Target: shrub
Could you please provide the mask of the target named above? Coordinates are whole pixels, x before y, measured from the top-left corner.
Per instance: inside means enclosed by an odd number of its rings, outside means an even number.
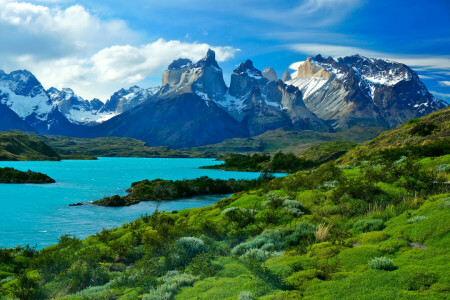
[[[177,240],[177,245],[182,249],[181,251],[188,256],[193,257],[198,254],[206,251],[206,247],[202,239],[194,237],[182,237]]]
[[[325,191],[331,190],[335,188],[339,185],[339,181],[335,180],[329,180],[331,181],[327,181],[318,186],[319,189],[327,190]]]
[[[68,274],[70,278],[70,291],[73,292],[79,291],[90,286],[104,285],[109,279],[108,274],[104,267],[97,263],[89,262],[78,260],[71,267],[68,271]]]
[[[264,206],[270,209],[274,209],[275,210],[279,208],[284,205],[283,204],[285,199],[284,197],[281,197],[273,193],[270,193],[266,196],[267,200],[263,202],[263,206]]]
[[[225,209],[220,213],[228,220],[228,221],[238,223],[236,224],[240,227],[244,227],[251,223],[254,219],[253,216],[256,212],[256,211],[243,208],[235,207],[230,207]]]
[[[395,269],[395,268],[394,264],[392,260],[383,256],[381,257],[377,257],[370,259],[368,263],[369,267],[373,269],[391,271]]]
[[[299,217],[303,215],[304,214],[301,210],[303,207],[303,205],[299,202],[297,200],[285,199],[283,202],[282,206],[284,207],[286,213],[294,217]]]
[[[238,300],[253,300],[257,298],[254,298],[252,293],[248,291],[244,291],[240,292],[240,293],[238,297]]]
[[[189,265],[187,269],[187,271],[193,275],[197,276],[206,277],[210,277],[214,276],[221,267],[221,266],[216,263],[213,261],[214,257],[209,253],[201,253],[195,257]]]
[[[162,279],[163,283],[155,289],[151,290],[149,294],[144,295],[143,300],[168,300],[172,299],[174,294],[182,287],[191,285],[200,278],[190,274],[184,273],[180,273],[177,271],[169,271]]]
[[[25,300],[30,299],[36,299],[36,296],[39,285],[40,278],[37,276],[31,276],[27,274],[20,274],[17,278],[17,282],[13,284],[12,288],[12,292],[14,296],[19,297],[17,298]]]
[[[415,223],[419,222],[427,218],[426,216],[416,216],[416,217],[409,219],[408,222],[412,224]]]
[[[413,135],[426,136],[430,135],[433,131],[437,129],[438,127],[437,125],[431,122],[420,122],[411,128],[410,133]]]
[[[301,222],[303,223],[296,224],[294,228],[285,228],[278,230],[266,230],[259,235],[249,240],[234,247],[231,252],[234,255],[243,255],[247,251],[251,249],[261,249],[266,251],[270,250],[273,251],[277,251],[281,250],[286,247],[292,245],[297,245],[303,240],[307,240],[313,237],[316,231],[316,227],[306,222]]]
[[[365,220],[360,220],[354,223],[353,228],[356,232],[360,232],[364,233],[366,232],[382,230],[384,227],[384,221],[381,219],[369,219]]]

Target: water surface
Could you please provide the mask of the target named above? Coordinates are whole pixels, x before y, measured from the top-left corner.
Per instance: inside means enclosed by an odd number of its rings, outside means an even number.
[[[233,172],[217,170],[200,169],[197,167],[218,164],[213,159],[144,158],[100,158],[96,161],[71,161],[49,162],[45,161],[27,162],[0,162],[0,167],[13,167],[21,171],[31,170],[44,173],[55,179],[57,183],[51,184],[0,184],[0,247],[10,247],[29,244],[41,248],[56,243],[58,238],[64,233],[73,234],[82,238],[106,228],[116,227],[125,222],[133,220],[145,213],[152,213],[159,202],[143,202],[129,207],[103,207],[92,205],[69,207],[68,204],[80,202],[91,201],[116,194],[126,195],[125,191],[133,182],[145,179],[151,180],[158,178],[175,180],[190,179],[202,176],[208,176],[215,179],[251,179],[259,177],[259,173],[247,172]],[[169,211],[210,205],[222,198],[222,196],[203,196],[173,201],[160,202],[159,210]]]

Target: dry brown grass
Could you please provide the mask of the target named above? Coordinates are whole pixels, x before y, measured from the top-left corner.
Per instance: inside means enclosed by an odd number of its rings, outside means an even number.
[[[315,233],[315,237],[317,241],[324,241],[328,238],[330,234],[330,230],[332,226],[333,225],[329,224],[327,225],[324,221],[317,226],[317,229]]]

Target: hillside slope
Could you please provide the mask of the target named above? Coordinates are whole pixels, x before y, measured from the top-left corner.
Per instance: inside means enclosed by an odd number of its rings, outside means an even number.
[[[0,160],[22,161],[23,160],[46,160],[55,161],[60,160],[59,155],[54,150],[44,143],[28,136],[24,134],[19,133],[5,132],[0,132]]]
[[[344,162],[349,162],[357,158],[374,156],[384,152],[389,152],[390,149],[402,149],[405,151],[414,151],[414,148],[421,146],[427,147],[429,151],[442,151],[444,155],[450,153],[450,107],[448,107],[418,119],[412,119],[394,129],[385,132],[381,134],[376,138],[360,145],[349,152],[339,161]]]

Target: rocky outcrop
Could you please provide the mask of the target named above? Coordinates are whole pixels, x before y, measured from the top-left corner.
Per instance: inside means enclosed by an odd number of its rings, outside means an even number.
[[[209,49],[206,56],[200,60],[195,64],[186,59],[178,60],[174,61],[163,74],[163,82],[161,90],[155,96],[165,98],[175,95],[179,95],[185,93],[195,93],[206,100],[223,101],[225,100],[225,95],[228,89],[223,79],[223,73],[215,58],[215,52]]]
[[[262,76],[267,79],[271,81],[277,81],[278,79],[278,77],[275,71],[272,67],[268,67],[262,71]]]
[[[284,82],[288,81],[292,79],[291,74],[287,71],[285,71],[282,76],[282,81]]]

